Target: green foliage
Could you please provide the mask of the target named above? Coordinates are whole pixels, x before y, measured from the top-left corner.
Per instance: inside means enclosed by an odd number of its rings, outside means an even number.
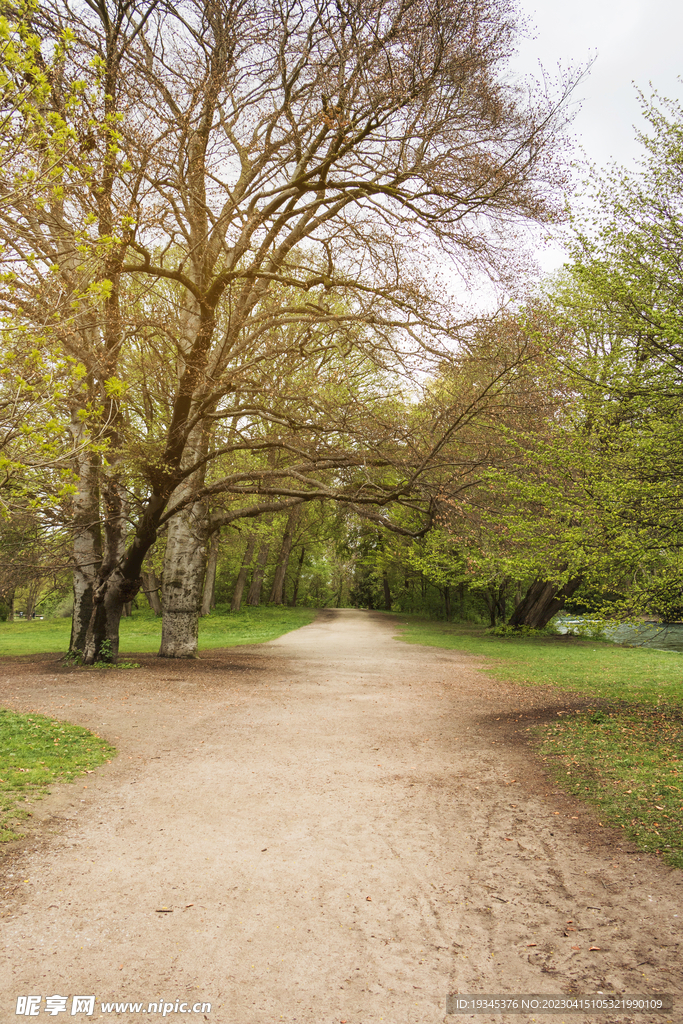
[[[109,760],[116,754],[115,748],[101,738],[81,727],[33,713],[21,714],[0,708],[0,842],[20,838],[20,834],[15,831],[13,824],[31,815],[26,804],[48,792],[47,786],[55,782],[69,782]]]
[[[651,100],[641,99],[649,133],[639,135],[646,155],[638,173],[617,170],[594,177],[594,217],[577,224],[569,265],[546,290],[543,321],[529,309],[521,316],[529,335],[546,353],[546,386],[551,411],[541,431],[519,431],[508,440],[514,456],[506,470],[489,474],[498,505],[507,503],[506,521],[515,545],[536,575],[562,582],[579,575],[584,579],[593,608],[606,615],[635,615],[645,612],[673,621],[683,616],[683,483],[683,388],[681,370],[683,363],[683,273],[680,260],[683,236],[683,107],[654,95]]]

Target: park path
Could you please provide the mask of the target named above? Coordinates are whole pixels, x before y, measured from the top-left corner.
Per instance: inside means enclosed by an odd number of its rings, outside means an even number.
[[[403,644],[387,616],[347,610],[323,613],[314,623],[263,646],[211,652],[192,664],[143,659],[143,669],[101,673],[62,669],[54,658],[0,663],[0,704],[54,714],[93,728],[120,748],[116,761],[35,805],[38,821],[26,842],[4,856],[0,1022],[14,1021],[17,995],[96,994],[95,1013],[70,1020],[161,1020],[153,1013],[102,1014],[101,1001],[211,1002],[211,1013],[166,1015],[172,1021],[207,1019],[215,1024],[377,1024],[425,1024],[445,1020],[446,993],[592,993],[610,987],[632,992],[683,991],[680,922],[683,874],[637,853],[547,784],[522,739],[529,720],[558,706],[558,694],[497,683],[477,671],[478,660],[456,652]],[[683,1019],[683,996],[670,1016],[638,1015],[639,1022]],[[627,1021],[626,1014],[569,1018],[573,1020]],[[526,1022],[527,1015],[466,1019]]]

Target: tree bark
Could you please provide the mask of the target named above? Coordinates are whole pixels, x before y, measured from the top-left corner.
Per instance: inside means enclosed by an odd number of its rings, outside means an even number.
[[[95,589],[102,560],[102,539],[100,521],[100,505],[98,483],[98,468],[95,458],[88,453],[79,460],[77,468],[78,479],[73,504],[73,604],[72,623],[69,652],[79,657],[84,656],[87,635],[93,612]],[[72,430],[76,443],[82,443],[83,425],[76,422]]]
[[[157,579],[156,574],[151,570],[142,573],[143,587],[144,592],[149,604],[156,617],[162,616],[162,607],[159,592],[161,581]]]
[[[257,539],[257,535],[253,532],[248,538],[245,552],[241,567],[239,571],[231,603],[231,612],[239,612],[241,607],[242,597],[248,574],[252,561]]]
[[[292,548],[294,533],[296,526],[301,514],[301,504],[293,507],[289,514],[285,528],[272,586],[271,591],[270,602],[281,606],[284,602],[284,590],[287,570]]]
[[[300,557],[298,563],[294,586],[291,600],[290,601],[290,606],[295,608],[297,600],[301,574],[305,556],[305,547],[302,546]]]
[[[215,606],[215,585],[217,569],[220,537],[220,531],[216,530],[211,536],[208,557],[200,615],[203,617],[208,615]]]
[[[104,518],[104,543],[100,568],[93,594],[92,609],[85,637],[83,660],[85,664],[115,661],[118,655],[120,620],[126,604],[134,599],[142,583],[140,576],[126,577],[121,569],[126,547],[126,506],[118,474],[114,471],[107,480],[103,496]]]
[[[537,580],[532,583],[523,599],[515,608],[509,620],[509,625],[520,627],[525,626],[537,629],[543,628],[579,587],[582,581],[582,577],[574,577],[561,587],[551,581]]]
[[[247,604],[251,606],[258,606],[260,602],[261,590],[270,546],[270,542],[262,542],[257,559],[250,587],[247,598]]]
[[[169,521],[166,552],[164,562],[162,591],[162,637],[159,656],[170,658],[196,658],[198,643],[199,612],[202,596],[207,557],[206,517],[203,509],[193,505],[188,512],[179,514]]]
[[[451,617],[451,605],[450,586],[445,584],[443,591],[445,611],[446,621],[450,621]]]

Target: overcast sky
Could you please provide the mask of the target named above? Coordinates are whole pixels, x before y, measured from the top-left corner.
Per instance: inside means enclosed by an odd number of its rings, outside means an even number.
[[[663,95],[683,100],[683,85],[677,78],[683,74],[683,0],[518,0],[519,8],[535,27],[535,37],[524,41],[514,69],[538,76],[538,61],[551,74],[556,74],[558,66],[582,65],[595,56],[592,72],[580,85],[576,95],[582,102],[574,124],[574,133],[589,161],[603,168],[612,160],[633,167],[641,149],[634,139],[634,125],[643,128],[634,84],[649,94],[651,83]],[[549,262],[559,265],[563,260],[557,257]],[[549,268],[547,258],[542,261]]]

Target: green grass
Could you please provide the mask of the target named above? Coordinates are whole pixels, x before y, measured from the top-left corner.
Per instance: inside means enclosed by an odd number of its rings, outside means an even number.
[[[543,740],[540,750],[555,780],[570,792],[596,806],[605,823],[619,827],[644,850],[661,854],[672,865],[683,869],[683,716],[678,709],[657,710],[642,706],[638,708],[600,710],[578,714],[540,730]]]
[[[15,831],[15,824],[31,815],[27,804],[48,792],[48,786],[55,782],[70,782],[109,760],[116,754],[115,748],[84,728],[37,714],[20,714],[0,708],[0,842],[21,838],[21,833]]]
[[[266,642],[311,622],[317,611],[311,608],[258,607],[235,613],[216,612],[200,620],[199,645],[200,650]],[[71,620],[59,618],[40,621],[0,623],[0,656],[11,656],[66,652],[69,644]],[[156,653],[159,648],[161,633],[161,620],[146,609],[134,611],[132,617],[121,619],[120,642],[120,653]]]
[[[640,648],[624,648],[602,641],[580,641],[570,638],[543,636],[523,638],[496,637],[479,628],[408,618],[401,620],[400,638],[406,642],[457,650],[485,657],[484,671],[500,679],[527,686],[549,686],[585,694],[594,706],[537,729],[539,752],[558,785],[596,807],[602,823],[619,827],[644,850],[659,853],[668,863],[683,868],[683,655]]]
[[[425,620],[407,618],[401,621],[401,639],[407,642],[459,650],[486,657],[487,669],[499,678],[524,685],[550,685],[563,689],[583,692],[604,699],[649,704],[683,704],[683,655],[643,648],[625,648],[603,641],[588,641],[565,637],[546,636],[523,638],[498,637],[486,634],[483,627],[461,626]]]

